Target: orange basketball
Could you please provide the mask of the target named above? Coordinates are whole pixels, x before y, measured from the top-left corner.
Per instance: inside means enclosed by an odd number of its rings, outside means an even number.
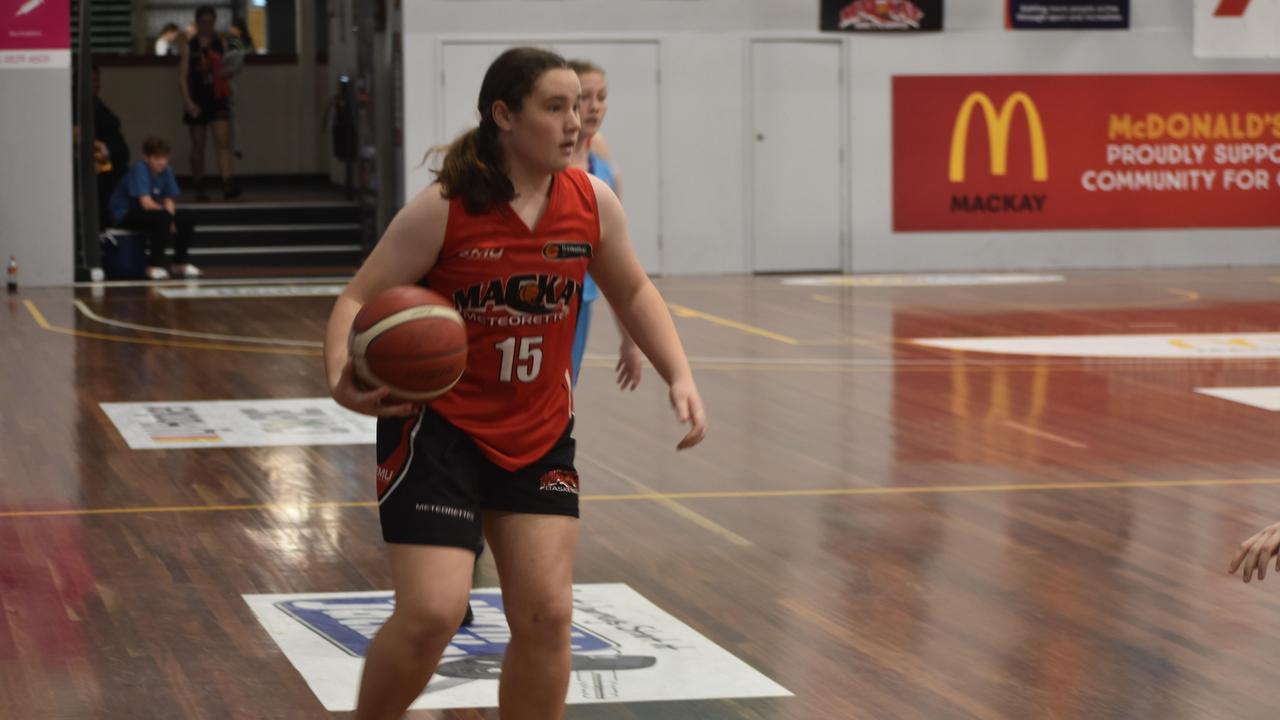
[[[412,285],[402,285],[385,290],[363,307],[354,320],[349,341],[349,351],[357,377],[369,385],[390,387],[396,399],[420,401],[433,399],[446,393],[456,384],[465,369],[467,354],[467,333],[463,319],[449,300],[435,291]]]

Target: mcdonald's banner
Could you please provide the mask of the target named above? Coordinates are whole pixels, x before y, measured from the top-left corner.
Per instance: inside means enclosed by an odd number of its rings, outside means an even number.
[[[867,31],[873,32],[884,31],[941,31],[943,26],[943,0],[821,0],[820,13],[820,29],[824,31],[858,32]]]
[[[1280,75],[1274,74],[1150,75],[894,76],[892,84],[893,227],[896,232],[944,231],[1225,227],[1280,227]]]
[[[1257,58],[1280,57],[1280,0],[1194,0],[1193,44],[1195,56],[1205,58]]]
[[[1052,3],[1041,0],[1007,0],[1006,27],[1013,29],[1124,29],[1130,26],[1130,0],[1056,0]]]

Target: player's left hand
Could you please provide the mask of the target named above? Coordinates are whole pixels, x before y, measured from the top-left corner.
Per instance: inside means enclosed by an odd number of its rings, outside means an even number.
[[[1271,559],[1280,549],[1280,521],[1265,528],[1241,543],[1229,566],[1229,573],[1234,574],[1238,569],[1242,569],[1243,582],[1248,583],[1256,569],[1259,581],[1265,578],[1267,567]],[[1277,572],[1280,572],[1280,558],[1277,558]]]
[[[705,437],[707,423],[704,406],[692,377],[675,380],[671,385],[669,395],[671,403],[681,423],[687,423],[692,424],[690,430],[677,446],[677,450],[687,449],[700,443]]]

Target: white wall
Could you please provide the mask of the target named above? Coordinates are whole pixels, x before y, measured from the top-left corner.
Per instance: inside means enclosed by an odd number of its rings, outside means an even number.
[[[643,33],[648,32],[714,32],[772,30],[815,30],[818,25],[818,0],[413,0],[404,4],[406,32],[445,34],[490,32],[544,34],[583,32]]]
[[[71,111],[71,75],[69,67],[42,69],[0,69],[0,125],[0,258],[6,266],[10,255],[16,256],[20,266],[20,285],[32,286],[66,284],[72,281],[74,270]]]
[[[1179,230],[1108,232],[1035,232],[894,234],[891,228],[890,79],[893,74],[964,74],[1173,72],[1280,72],[1278,61],[1204,61],[1191,57],[1191,2],[1183,0],[1132,0],[1133,27],[1127,31],[1006,31],[1001,0],[949,0],[943,33],[885,36],[843,35],[850,71],[845,78],[851,122],[848,203],[851,271],[1032,268],[1179,266],[1280,263],[1280,237],[1275,230]],[[749,118],[747,48],[752,37],[816,37],[819,2],[813,0],[423,0],[405,4],[405,172],[407,193],[415,193],[429,182],[429,174],[416,166],[428,146],[449,140],[438,132],[439,44],[449,38],[559,39],[645,36],[660,42],[661,85],[662,271],[668,274],[742,273],[748,269],[746,156]]]
[[[661,267],[664,274],[738,273],[747,271],[745,158],[746,116],[746,36],[759,28],[815,36],[819,12],[817,0],[472,0],[466,2],[441,0],[405,3],[405,164],[406,194],[411,196],[430,183],[430,173],[417,166],[428,147],[450,140],[437,126],[440,89],[439,46],[444,39],[502,39],[511,43],[560,40],[655,39],[660,43],[661,95]]]

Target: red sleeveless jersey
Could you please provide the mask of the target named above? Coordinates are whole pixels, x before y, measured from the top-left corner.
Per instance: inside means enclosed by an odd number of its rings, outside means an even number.
[[[443,244],[436,262],[423,283],[453,300],[468,328],[468,356],[466,370],[453,390],[429,405],[444,418],[467,433],[493,463],[513,471],[540,459],[560,439],[572,414],[571,353],[584,277],[600,237],[600,223],[596,197],[588,174],[572,168],[553,175],[546,210],[531,231],[506,201],[477,216],[467,212],[459,198],[451,199]]]

